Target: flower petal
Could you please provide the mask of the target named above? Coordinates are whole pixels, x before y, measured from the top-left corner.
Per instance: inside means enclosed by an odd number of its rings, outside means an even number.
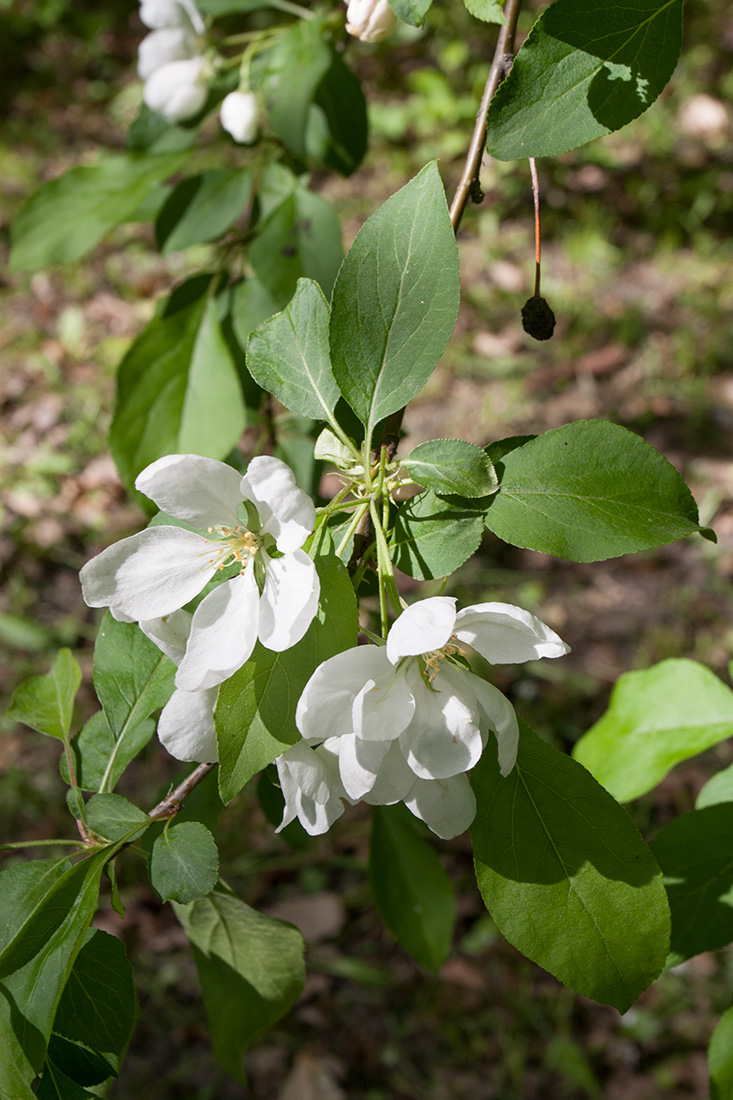
[[[346,793],[351,800],[358,801],[372,789],[390,746],[389,741],[364,741],[354,734],[328,739],[323,747],[338,752],[340,778]]]
[[[183,658],[191,627],[192,615],[188,612],[182,609],[162,617],[141,621],[139,625],[144,634],[167,656],[178,666]]]
[[[177,759],[185,761],[213,762],[218,759],[216,736],[213,711],[216,702],[218,687],[198,692],[174,691],[169,701],[163,709],[158,725],[158,737],[168,752]]]
[[[241,495],[256,504],[262,523],[262,530],[275,538],[278,549],[285,554],[300,547],[313,530],[315,519],[315,506],[309,496],[296,485],[293,473],[285,463],[272,456],[259,456],[251,460],[240,483]]]
[[[432,597],[413,604],[404,611],[391,627],[387,640],[386,649],[389,660],[395,665],[402,657],[431,652],[445,645],[452,634],[456,617],[455,606],[456,600],[452,597]]]
[[[160,525],[152,527],[112,545],[88,562],[82,569],[80,575],[85,602],[92,607],[109,606],[113,614],[125,621],[139,621],[164,616],[180,608],[197,595],[217,570],[207,562],[207,544],[200,535],[180,528]]]
[[[216,587],[203,600],[194,614],[186,654],[179,667],[176,677],[176,686],[187,691],[197,691],[212,687],[228,678],[244,664],[252,652],[257,636],[259,594],[253,568],[248,564],[244,572]]]
[[[412,720],[415,709],[415,701],[404,671],[386,662],[387,667],[379,676],[368,681],[355,698],[352,707],[352,719],[354,732],[361,738],[370,741],[389,741],[399,736]]]
[[[338,772],[338,755],[323,745],[315,751],[303,742],[299,742],[275,760],[285,801],[283,820],[276,832],[285,827],[296,815],[306,831],[311,835],[321,835],[343,812],[345,795]]]
[[[394,741],[389,744],[388,750],[379,769],[376,779],[371,789],[362,796],[364,801],[372,805],[390,805],[406,798],[418,780],[404,757],[398,741]]]
[[[544,657],[559,657],[568,652],[569,648],[552,629],[526,610],[510,604],[495,602],[469,606],[458,613],[455,624],[455,633],[458,639],[470,645],[488,661],[495,664],[520,663]]]
[[[264,551],[262,555],[266,565],[265,582],[260,599],[258,636],[263,645],[276,652],[284,651],[301,640],[316,615],[320,590],[320,581],[313,561],[303,550],[296,550],[279,558],[270,558]]]
[[[496,735],[498,744],[498,759],[501,773],[504,777],[513,769],[516,760],[519,734],[516,714],[512,705],[499,689],[470,672],[466,672],[465,676],[470,678],[470,685],[484,720]]]
[[[412,723],[400,736],[400,745],[409,765],[418,777],[426,779],[443,779],[465,771],[476,764],[482,753],[484,743],[480,726],[480,713],[469,687],[464,692],[441,673],[433,680],[433,691],[419,678],[415,678],[414,688],[416,709]]]
[[[135,487],[155,502],[161,510],[198,528],[206,529],[210,526],[223,524],[234,525],[238,524],[237,509],[243,498],[240,488],[241,475],[226,463],[196,455],[166,455],[146,467],[137,477]]]
[[[424,821],[435,834],[444,839],[450,839],[465,831],[474,819],[476,811],[476,800],[468,778],[464,773],[440,780],[417,780],[408,797],[404,799],[406,805],[414,815]]]
[[[324,741],[330,737],[353,734],[352,707],[356,696],[370,679],[375,680],[387,670],[392,671],[383,648],[371,645],[353,647],[326,660],[315,670],[301,694],[296,711],[296,725],[305,739],[312,741]]]

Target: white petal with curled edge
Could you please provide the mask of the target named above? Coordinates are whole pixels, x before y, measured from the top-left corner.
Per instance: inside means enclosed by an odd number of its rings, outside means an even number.
[[[478,708],[469,690],[465,695],[457,693],[450,682],[445,682],[439,674],[433,682],[435,690],[431,690],[425,683],[416,692],[416,710],[412,723],[400,736],[400,746],[412,770],[418,777],[426,779],[443,779],[467,770],[476,764],[484,749]]]
[[[343,812],[345,795],[338,772],[338,755],[323,745],[314,750],[301,741],[279,757],[276,761],[285,803],[283,820],[276,831],[281,831],[296,815],[309,835],[321,835]]]
[[[498,744],[498,759],[501,773],[504,777],[513,769],[516,760],[519,734],[516,714],[512,705],[499,689],[475,675],[467,672],[465,676],[470,677],[471,687],[484,720],[496,735]]]
[[[353,734],[337,737],[326,741],[324,747],[338,753],[340,778],[344,789],[349,798],[355,801],[359,800],[372,789],[390,746],[388,741],[365,741]]]
[[[402,657],[427,653],[442,648],[451,637],[456,617],[455,606],[456,600],[452,597],[432,597],[413,604],[404,611],[391,627],[386,643],[387,657],[395,665]]]
[[[364,801],[372,805],[390,805],[406,798],[418,780],[406,760],[402,752],[398,740],[390,744],[371,790],[362,795]]]
[[[311,676],[301,695],[296,708],[296,725],[306,740],[319,741],[353,733],[352,708],[355,697],[369,680],[375,680],[386,671],[393,672],[392,667],[387,660],[385,650],[381,647],[366,645],[354,647],[324,661]]]
[[[338,781],[338,771],[329,769],[328,765],[330,758],[323,760],[312,747],[301,741],[292,746],[280,758],[299,789],[310,799],[324,805],[330,796],[332,786]]]
[[[403,669],[396,669],[386,660],[386,669],[381,675],[367,682],[355,698],[352,707],[352,719],[354,732],[366,741],[389,741],[399,736],[412,720],[415,709],[414,697]]]
[[[266,563],[265,584],[260,598],[258,636],[263,645],[276,652],[284,651],[301,640],[316,615],[320,590],[320,581],[313,561],[303,550],[297,550],[280,558],[271,558],[263,551],[263,559]]]
[[[155,502],[161,510],[198,528],[207,529],[210,525],[238,525],[237,508],[243,498],[240,488],[241,474],[223,462],[196,455],[165,455],[146,467],[137,477],[135,487]]]
[[[218,586],[205,597],[194,614],[186,653],[176,676],[176,686],[187,691],[199,691],[223,682],[243,665],[252,653],[257,636],[259,594],[253,568],[249,563],[244,572]]]
[[[443,839],[450,839],[465,831],[473,821],[476,811],[476,800],[468,778],[464,773],[441,780],[417,780],[409,795],[404,801],[409,810],[417,817],[424,821],[433,832]]]
[[[470,645],[492,664],[520,663],[544,657],[559,657],[568,652],[569,648],[552,629],[526,610],[510,604],[494,602],[470,606],[460,611],[456,617],[455,632],[458,639]]]
[[[158,737],[162,744],[171,755],[181,761],[214,762],[218,759],[213,710],[215,705],[218,691],[217,687],[203,691],[191,692],[175,690],[162,712],[158,724]]]
[[[256,504],[262,523],[262,530],[275,538],[277,549],[286,554],[300,547],[313,530],[315,519],[315,506],[309,496],[296,485],[294,474],[284,462],[272,456],[258,456],[250,462],[240,484],[241,495]]]
[[[167,656],[177,665],[181,662],[185,653],[185,649],[190,632],[192,615],[188,612],[182,609],[163,617],[141,621],[139,625],[144,634]]]
[[[149,528],[109,547],[86,564],[81,570],[80,577],[85,602],[92,607],[109,606],[113,614],[124,621],[135,621],[160,617],[179,609],[197,595],[215,572],[215,567],[207,563],[207,542],[199,535],[180,528],[161,525]]]

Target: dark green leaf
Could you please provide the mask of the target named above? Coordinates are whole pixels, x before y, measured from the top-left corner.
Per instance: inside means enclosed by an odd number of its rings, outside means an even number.
[[[439,494],[452,494],[470,498],[484,497],[496,491],[498,482],[492,463],[485,451],[476,445],[463,440],[449,439],[439,439],[422,443],[415,447],[403,464],[415,482]]]
[[[292,153],[302,157],[305,153],[306,123],[309,109],[318,87],[331,65],[331,52],[323,37],[324,19],[318,16],[308,20],[297,20],[279,36],[274,47],[267,53],[265,65],[260,80],[270,123],[276,133]]]
[[[149,741],[155,731],[155,720],[146,719],[128,727],[122,740],[117,744],[103,711],[99,711],[91,717],[71,744],[74,759],[77,783],[82,790],[97,791],[105,785],[109,790],[113,790],[127,766]],[[65,754],[60,758],[60,773],[65,782],[70,783],[67,760]]]
[[[619,426],[605,421],[581,421],[547,432],[505,454],[497,468],[500,481],[499,493],[492,497],[486,520],[488,527],[503,540],[515,546],[537,550],[573,561],[596,561],[661,545],[700,530],[695,502],[684,481],[671,464],[642,438]]]
[[[234,168],[223,168],[211,170],[182,180],[173,191],[160,212],[156,222],[156,236],[159,246],[164,254],[183,249],[197,243],[217,240],[231,227],[247,205],[251,191],[251,177],[249,172]]]
[[[688,813],[674,819],[651,841],[651,848],[663,871],[672,915],[671,964],[676,964],[700,952],[719,949],[733,941],[733,803],[724,803]]]
[[[493,920],[512,944],[575,991],[625,1011],[663,969],[669,944],[669,911],[659,869],[626,811],[577,763],[539,739],[525,724],[521,722],[518,762],[510,775],[502,779],[494,752],[486,751],[471,775],[478,806],[472,832],[478,886]]]
[[[647,670],[629,672],[622,675],[614,687],[608,710],[576,744],[573,754],[617,800],[625,803],[652,789],[678,763],[733,735],[733,692],[705,667],[689,660],[669,659]]]
[[[729,1008],[720,1019],[713,1033],[708,1050],[708,1060],[710,1072],[710,1100],[730,1100],[733,1095],[733,1008]]]
[[[174,453],[194,453],[223,460],[237,441],[245,424],[244,406],[236,368],[219,324],[216,301],[203,299],[187,309],[166,318],[152,321],[129,349],[119,368],[116,406],[110,434],[110,447],[123,480],[130,491],[139,472],[157,458]]]
[[[366,101],[360,80],[348,67],[339,55],[332,51],[330,67],[319,85],[313,102],[310,107],[306,126],[305,141],[307,154],[333,170],[348,177],[359,166],[366,152],[368,127]]]
[[[339,392],[331,369],[328,337],[329,307],[318,284],[301,278],[298,282],[295,295],[286,309],[268,320],[252,333],[247,344],[247,367],[257,382],[280,400],[285,407],[303,416],[322,420],[332,413],[339,398]]]
[[[505,23],[502,0],[464,0],[465,5],[470,14],[483,21],[493,23]]]
[[[222,801],[229,802],[254,774],[270,763],[300,737],[294,721],[297,702],[308,679],[322,661],[356,644],[358,629],[356,600],[348,573],[339,559],[333,556],[319,558],[316,563],[321,581],[321,594],[318,614],[303,639],[288,650],[277,654],[257,644],[250,660],[220,688],[215,715],[219,748],[219,782]]]
[[[26,724],[46,735],[63,740],[69,736],[75,696],[81,682],[81,669],[69,650],[65,648],[58,652],[51,670],[48,674],[32,677],[21,683],[15,691],[7,711],[8,718]]]
[[[87,804],[86,809],[87,824],[97,835],[109,841],[119,841],[133,832],[140,833],[141,827],[152,823],[146,813],[123,797],[112,793],[94,794]]]
[[[45,1068],[36,1093],[37,1100],[94,1100],[94,1096],[67,1076],[54,1064],[47,1064]]]
[[[377,907],[385,923],[406,950],[425,968],[437,971],[445,960],[450,950],[455,919],[455,898],[452,884],[432,846],[419,834],[414,818],[403,805],[375,807],[369,859],[369,880]]]
[[[493,156],[506,160],[528,157],[555,156],[622,127],[645,111],[661,92],[675,69],[682,42],[682,0],[626,0],[622,5],[610,0],[556,0],[540,16],[515,59],[510,74],[497,91],[488,116],[487,149]]]
[[[143,102],[138,114],[129,127],[126,137],[126,148],[131,153],[168,154],[188,149],[196,142],[198,127],[171,124],[159,113],[150,109]]]
[[[159,184],[174,173],[187,158],[184,152],[156,156],[131,154],[111,156],[90,167],[78,167],[43,185],[28,199],[12,222],[11,271],[33,271],[50,264],[74,262],[89,252],[107,232],[124,221]]]
[[[55,1033],[69,1040],[81,1042],[95,1052],[121,1055],[125,1049],[135,1023],[137,1005],[132,969],[127,957],[125,947],[121,940],[98,929],[92,929],[76,959],[57,1010],[53,1026]]]
[[[251,909],[221,885],[209,897],[185,906],[174,904],[175,911],[191,941],[217,1057],[229,1074],[243,1084],[242,1055],[251,1041],[288,1011],[302,991],[305,975],[303,958],[304,948],[299,932],[293,926]]]
[[[402,407],[419,392],[435,366],[453,330],[458,312],[459,282],[457,249],[438,169],[432,162],[374,213],[361,228],[341,268],[334,287],[331,320],[331,350],[334,373],[341,392],[362,422],[373,428],[377,421]]]
[[[162,900],[187,904],[202,898],[211,893],[218,879],[218,851],[211,833],[200,822],[190,821],[168,826],[155,840],[152,851],[149,870],[151,883]]]
[[[78,1086],[94,1086],[118,1075],[120,1060],[115,1054],[92,1051],[83,1042],[69,1040],[53,1032],[49,1042],[42,1082],[59,1071]]]
[[[460,567],[478,549],[484,529],[486,500],[457,500],[440,497],[429,491],[412,498],[399,508],[391,541],[394,564],[404,573],[418,579],[430,579],[448,575]]]
[[[432,0],[390,0],[390,5],[397,16],[404,22],[410,25],[419,27],[423,25],[425,17],[432,4]]]

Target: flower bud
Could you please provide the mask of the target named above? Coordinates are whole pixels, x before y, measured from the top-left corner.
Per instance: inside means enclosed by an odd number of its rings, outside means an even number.
[[[255,95],[250,92],[235,91],[227,95],[222,103],[220,115],[222,127],[239,143],[250,144],[255,141],[258,130],[258,107]]]
[[[141,0],[139,15],[143,24],[154,30],[175,27],[184,27],[195,30],[200,35],[204,30],[204,22],[193,0]]]
[[[137,71],[140,78],[146,80],[158,69],[169,62],[195,58],[199,52],[197,40],[191,31],[185,27],[167,27],[153,31],[142,40],[139,47]]]
[[[197,114],[205,104],[208,92],[207,79],[211,68],[203,57],[196,57],[191,59],[170,61],[154,71],[145,82],[143,96],[144,101],[149,108],[160,113],[168,122],[175,123],[183,121]]]
[[[380,41],[388,36],[394,28],[397,19],[387,0],[348,0],[346,31],[365,42],[371,43]]]

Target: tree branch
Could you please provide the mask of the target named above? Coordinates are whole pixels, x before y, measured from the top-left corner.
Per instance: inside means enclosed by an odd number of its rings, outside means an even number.
[[[150,811],[149,817],[154,820],[170,818],[179,812],[186,798],[197,785],[216,767],[216,763],[204,763],[198,765],[181,783]]]

